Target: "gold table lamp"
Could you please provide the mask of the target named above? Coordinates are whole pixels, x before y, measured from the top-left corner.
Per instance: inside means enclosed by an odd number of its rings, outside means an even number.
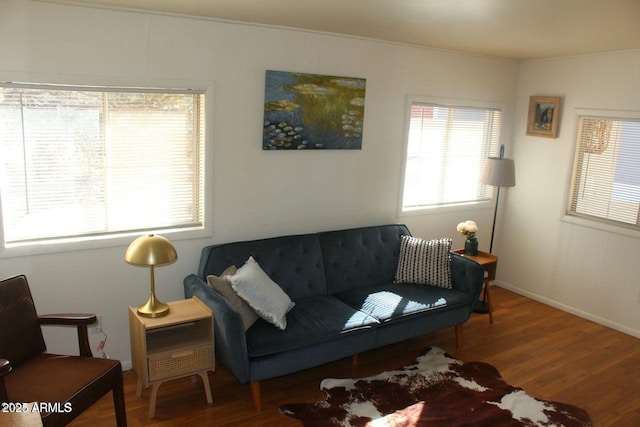
[[[177,260],[177,253],[173,245],[164,237],[157,235],[149,234],[138,238],[131,243],[127,249],[125,255],[125,261],[130,264],[138,266],[149,266],[150,270],[151,291],[150,296],[147,302],[138,306],[137,311],[141,316],[150,317],[160,317],[169,313],[169,305],[158,300],[155,294],[155,285],[154,270],[155,266],[160,266],[169,264]]]

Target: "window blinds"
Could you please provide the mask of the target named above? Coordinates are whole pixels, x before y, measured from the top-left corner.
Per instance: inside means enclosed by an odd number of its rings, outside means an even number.
[[[492,188],[480,183],[479,179],[485,159],[497,149],[500,130],[500,111],[496,109],[458,106],[449,106],[415,102],[411,105],[404,187],[403,210],[426,208],[470,203],[489,200],[492,195]]]
[[[203,92],[105,88],[76,88],[48,86],[4,85],[0,88],[0,188],[5,244],[165,228],[201,226],[203,219],[203,202],[204,96]]]
[[[570,194],[569,215],[581,216],[634,228],[640,228],[640,120],[581,116],[579,120],[578,136],[573,176],[573,184]]]

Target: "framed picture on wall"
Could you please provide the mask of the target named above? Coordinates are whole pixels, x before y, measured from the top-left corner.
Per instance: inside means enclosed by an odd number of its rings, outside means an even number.
[[[266,75],[263,136],[263,150],[337,149],[361,149],[363,130],[366,83],[364,78],[345,77],[267,70]]]
[[[526,135],[552,138],[556,138],[558,129],[560,102],[560,97],[538,96],[531,96],[530,99]]]

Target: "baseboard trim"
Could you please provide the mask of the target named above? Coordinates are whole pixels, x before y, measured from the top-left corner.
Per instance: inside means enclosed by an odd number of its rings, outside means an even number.
[[[494,284],[505,289],[542,303],[553,307],[577,316],[594,322],[618,331],[635,337],[640,339],[640,331],[612,321],[575,308],[545,297],[501,281],[495,281]]]

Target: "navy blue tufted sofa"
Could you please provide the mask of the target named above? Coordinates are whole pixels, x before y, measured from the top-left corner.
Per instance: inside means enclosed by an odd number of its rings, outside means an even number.
[[[451,253],[451,269],[452,289],[416,284],[394,283],[402,235],[411,235],[406,226],[394,224],[222,244],[205,247],[202,252],[198,273],[184,278],[185,298],[196,296],[211,308],[214,314],[215,351],[217,360],[223,363],[241,383],[250,382],[254,404],[259,411],[261,406],[260,381],[316,366],[382,346],[450,327],[455,327],[458,346],[462,337],[462,324],[468,320],[482,287],[484,270],[480,265],[456,254]],[[207,285],[207,275],[219,275],[230,265],[240,267],[252,255],[262,268],[288,295],[296,305],[287,315],[287,327],[282,331],[261,318],[245,332],[240,313],[223,297]]]

